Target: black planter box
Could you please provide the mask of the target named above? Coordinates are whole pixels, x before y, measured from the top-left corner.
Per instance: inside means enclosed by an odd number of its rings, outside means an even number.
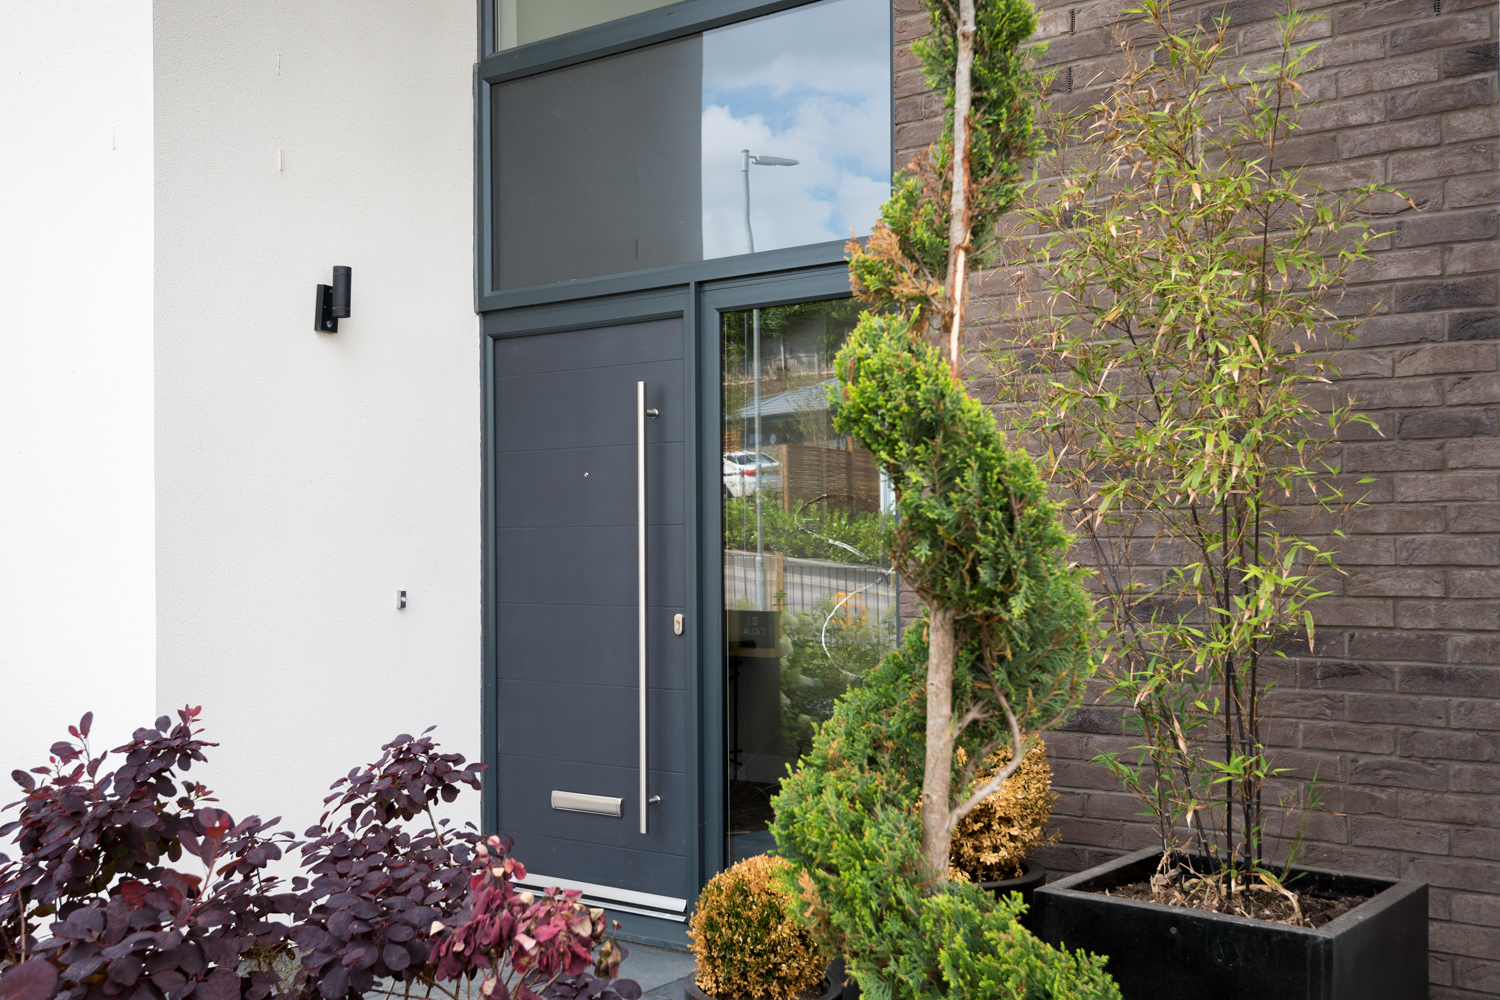
[[[1316,930],[1105,895],[1092,891],[1145,880],[1154,874],[1161,850],[1146,849],[1036,889],[1032,930],[1045,942],[1109,956],[1107,971],[1116,979],[1126,1000],[1424,1000],[1428,995],[1428,891],[1425,883],[1348,876],[1312,869],[1293,868],[1304,875],[1294,887],[1329,897],[1370,896],[1370,900]]]

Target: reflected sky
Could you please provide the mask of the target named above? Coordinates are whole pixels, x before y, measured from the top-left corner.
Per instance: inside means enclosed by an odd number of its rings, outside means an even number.
[[[750,165],[751,215],[756,251],[866,236],[890,190],[890,9],[888,0],[823,0],[815,3],[703,33],[702,140],[703,256],[709,258],[747,253],[741,150],[799,160],[794,167]]]

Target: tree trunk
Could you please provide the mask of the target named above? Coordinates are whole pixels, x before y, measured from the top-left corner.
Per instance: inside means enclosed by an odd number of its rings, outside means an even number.
[[[949,822],[950,813],[952,761],[955,736],[952,723],[952,691],[956,652],[955,617],[951,610],[929,603],[929,644],[926,684],[926,750],[921,805],[922,843],[924,856],[940,881],[947,878],[952,827]]]
[[[956,652],[955,617],[952,610],[929,602],[929,647],[926,684],[926,747],[921,809],[923,854],[939,881],[947,879],[952,831],[951,778],[955,737],[952,714],[952,689]],[[949,242],[949,294],[952,311],[949,341],[950,364],[955,377],[960,379],[960,334],[962,327],[970,220],[968,197],[969,114],[972,97],[972,72],[976,18],[976,0],[960,0],[956,42],[955,95]]]
[[[969,178],[969,115],[972,97],[972,69],[976,28],[976,0],[960,0],[956,45],[955,96],[949,243],[949,290],[952,313],[949,340],[950,365],[956,377],[960,375],[961,335],[964,318],[965,282],[968,269],[967,252],[970,233],[970,210],[967,197]]]

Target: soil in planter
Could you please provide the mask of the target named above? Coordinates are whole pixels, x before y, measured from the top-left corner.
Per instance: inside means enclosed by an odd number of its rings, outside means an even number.
[[[1266,885],[1237,886],[1231,898],[1226,902],[1216,884],[1208,880],[1190,880],[1185,883],[1189,891],[1169,883],[1161,885],[1154,879],[1094,891],[1101,894],[1168,905],[1223,913],[1310,928],[1320,927],[1367,901],[1371,897],[1359,896],[1333,899],[1308,894],[1292,892],[1295,901],[1285,893]]]

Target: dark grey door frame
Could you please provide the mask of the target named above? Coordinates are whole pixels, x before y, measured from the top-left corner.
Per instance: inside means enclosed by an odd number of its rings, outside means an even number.
[[[684,326],[684,397],[689,415],[684,430],[689,467],[685,481],[685,587],[688,598],[685,750],[687,755],[689,816],[696,819],[688,844],[689,873],[697,880],[693,893],[725,865],[724,838],[722,632],[722,551],[719,317],[723,313],[848,295],[847,268],[842,262],[712,282],[690,282],[642,291],[542,303],[486,313],[482,316],[484,385],[482,446],[483,576],[482,761],[494,768],[499,734],[497,619],[497,567],[495,551],[495,343],[497,339],[679,317]],[[493,773],[482,794],[482,828],[488,832],[498,829],[499,811]]]
[[[719,315],[724,312],[837,297],[848,293],[843,240],[627,273],[509,290],[493,288],[493,188],[490,90],[494,85],[814,2],[810,0],[686,0],[598,26],[497,53],[494,49],[494,0],[478,0],[478,59],[473,76],[475,145],[475,311],[481,315],[483,392],[482,434],[482,760],[495,766],[499,710],[497,689],[494,441],[495,339],[681,316],[684,325],[685,399],[690,410],[685,443],[689,463],[685,516],[688,665],[687,724],[690,814],[697,817],[696,835],[689,835],[689,870],[702,885],[723,867],[725,855],[723,766],[722,599]],[[498,800],[486,782],[480,815],[484,831],[498,829]]]

